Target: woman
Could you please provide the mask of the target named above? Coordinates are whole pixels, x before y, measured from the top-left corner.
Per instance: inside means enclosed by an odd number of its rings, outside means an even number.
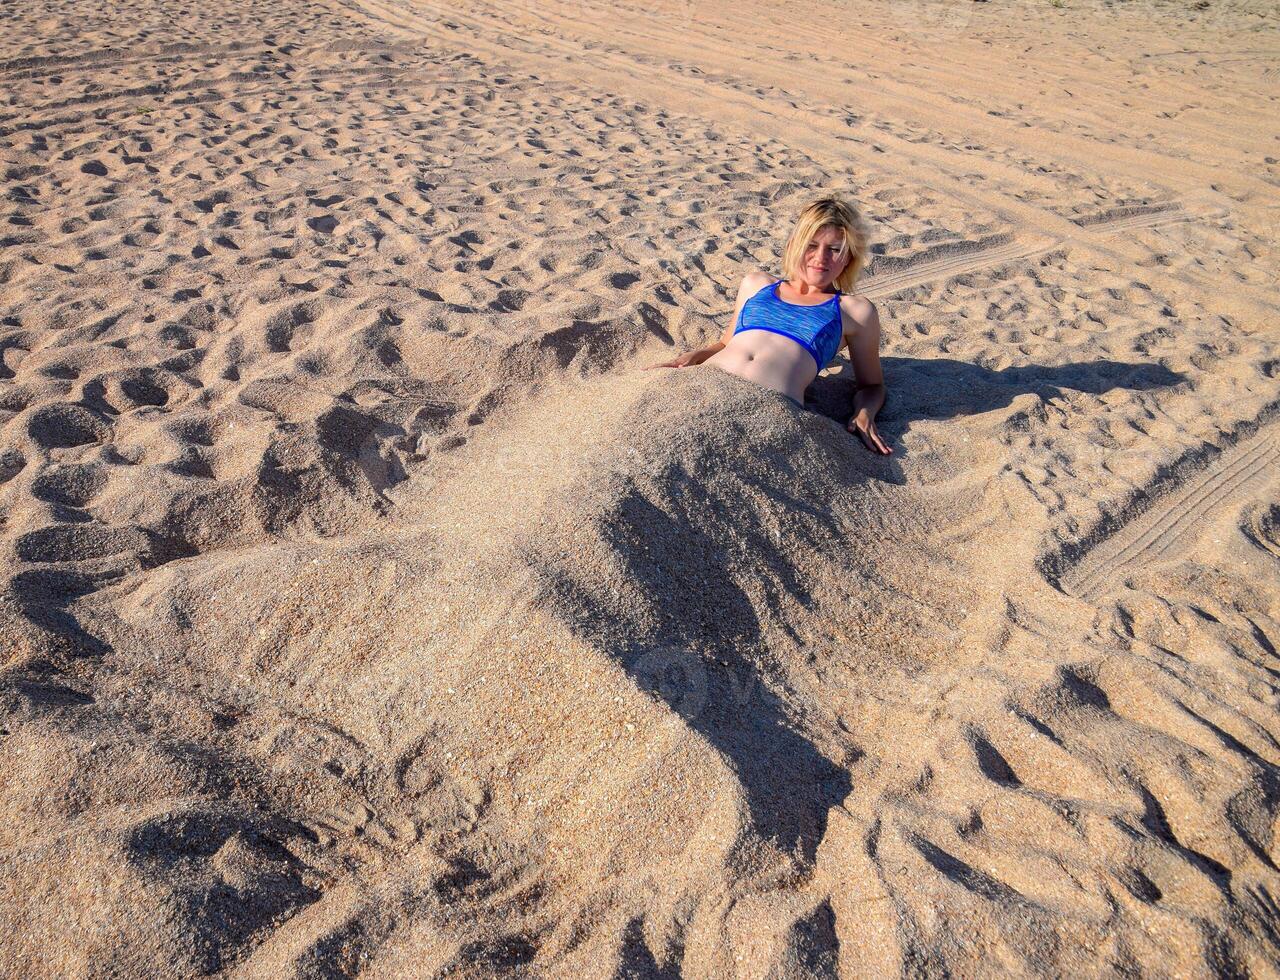
[[[849,295],[867,260],[866,236],[857,210],[838,198],[826,197],[809,204],[801,213],[785,247],[782,259],[784,279],[778,280],[756,269],[745,275],[738,291],[734,318],[719,341],[652,367],[680,367],[709,364],[781,393],[803,408],[804,391],[844,344],[848,351],[856,379],[852,414],[846,428],[859,436],[866,448],[884,455],[892,452],[877,431],[874,419],[884,402],[886,392],[879,358],[880,326],[876,307],[866,298]]]

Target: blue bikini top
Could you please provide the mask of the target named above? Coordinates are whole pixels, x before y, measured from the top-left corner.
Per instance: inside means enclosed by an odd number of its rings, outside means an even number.
[[[839,290],[829,301],[815,305],[789,304],[776,294],[781,280],[763,287],[747,300],[742,309],[734,335],[746,330],[761,329],[791,338],[803,347],[813,356],[820,372],[835,355],[842,341],[843,329],[839,302]]]

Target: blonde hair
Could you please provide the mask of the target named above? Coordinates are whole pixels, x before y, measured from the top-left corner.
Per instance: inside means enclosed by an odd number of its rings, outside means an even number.
[[[783,250],[782,261],[783,277],[789,280],[799,277],[803,262],[805,249],[814,236],[824,227],[834,227],[842,230],[851,255],[844,268],[834,281],[835,286],[841,293],[851,293],[857,280],[869,260],[869,247],[864,223],[857,209],[840,198],[829,196],[812,201],[801,212]]]

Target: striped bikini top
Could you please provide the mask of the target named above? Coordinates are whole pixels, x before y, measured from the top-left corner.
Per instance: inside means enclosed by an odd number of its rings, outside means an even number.
[[[789,304],[777,295],[780,280],[763,287],[748,299],[742,309],[734,335],[746,330],[761,329],[791,338],[803,347],[813,356],[819,371],[834,357],[840,346],[843,330],[839,301],[839,290],[829,301],[815,305]]]

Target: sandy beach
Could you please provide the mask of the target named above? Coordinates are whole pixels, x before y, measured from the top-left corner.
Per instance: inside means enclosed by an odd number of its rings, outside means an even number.
[[[478,1],[457,10],[423,0],[36,1],[0,9],[0,972],[5,977],[1276,977],[1280,958],[1280,10],[1263,0],[883,0],[856,5]],[[879,307],[888,400],[877,421],[895,454],[876,457],[845,429],[856,380],[843,354],[814,381],[805,406],[714,367],[644,369],[721,336],[747,269],[773,271],[795,214],[818,193],[842,194],[865,215],[875,256],[858,289]]]

